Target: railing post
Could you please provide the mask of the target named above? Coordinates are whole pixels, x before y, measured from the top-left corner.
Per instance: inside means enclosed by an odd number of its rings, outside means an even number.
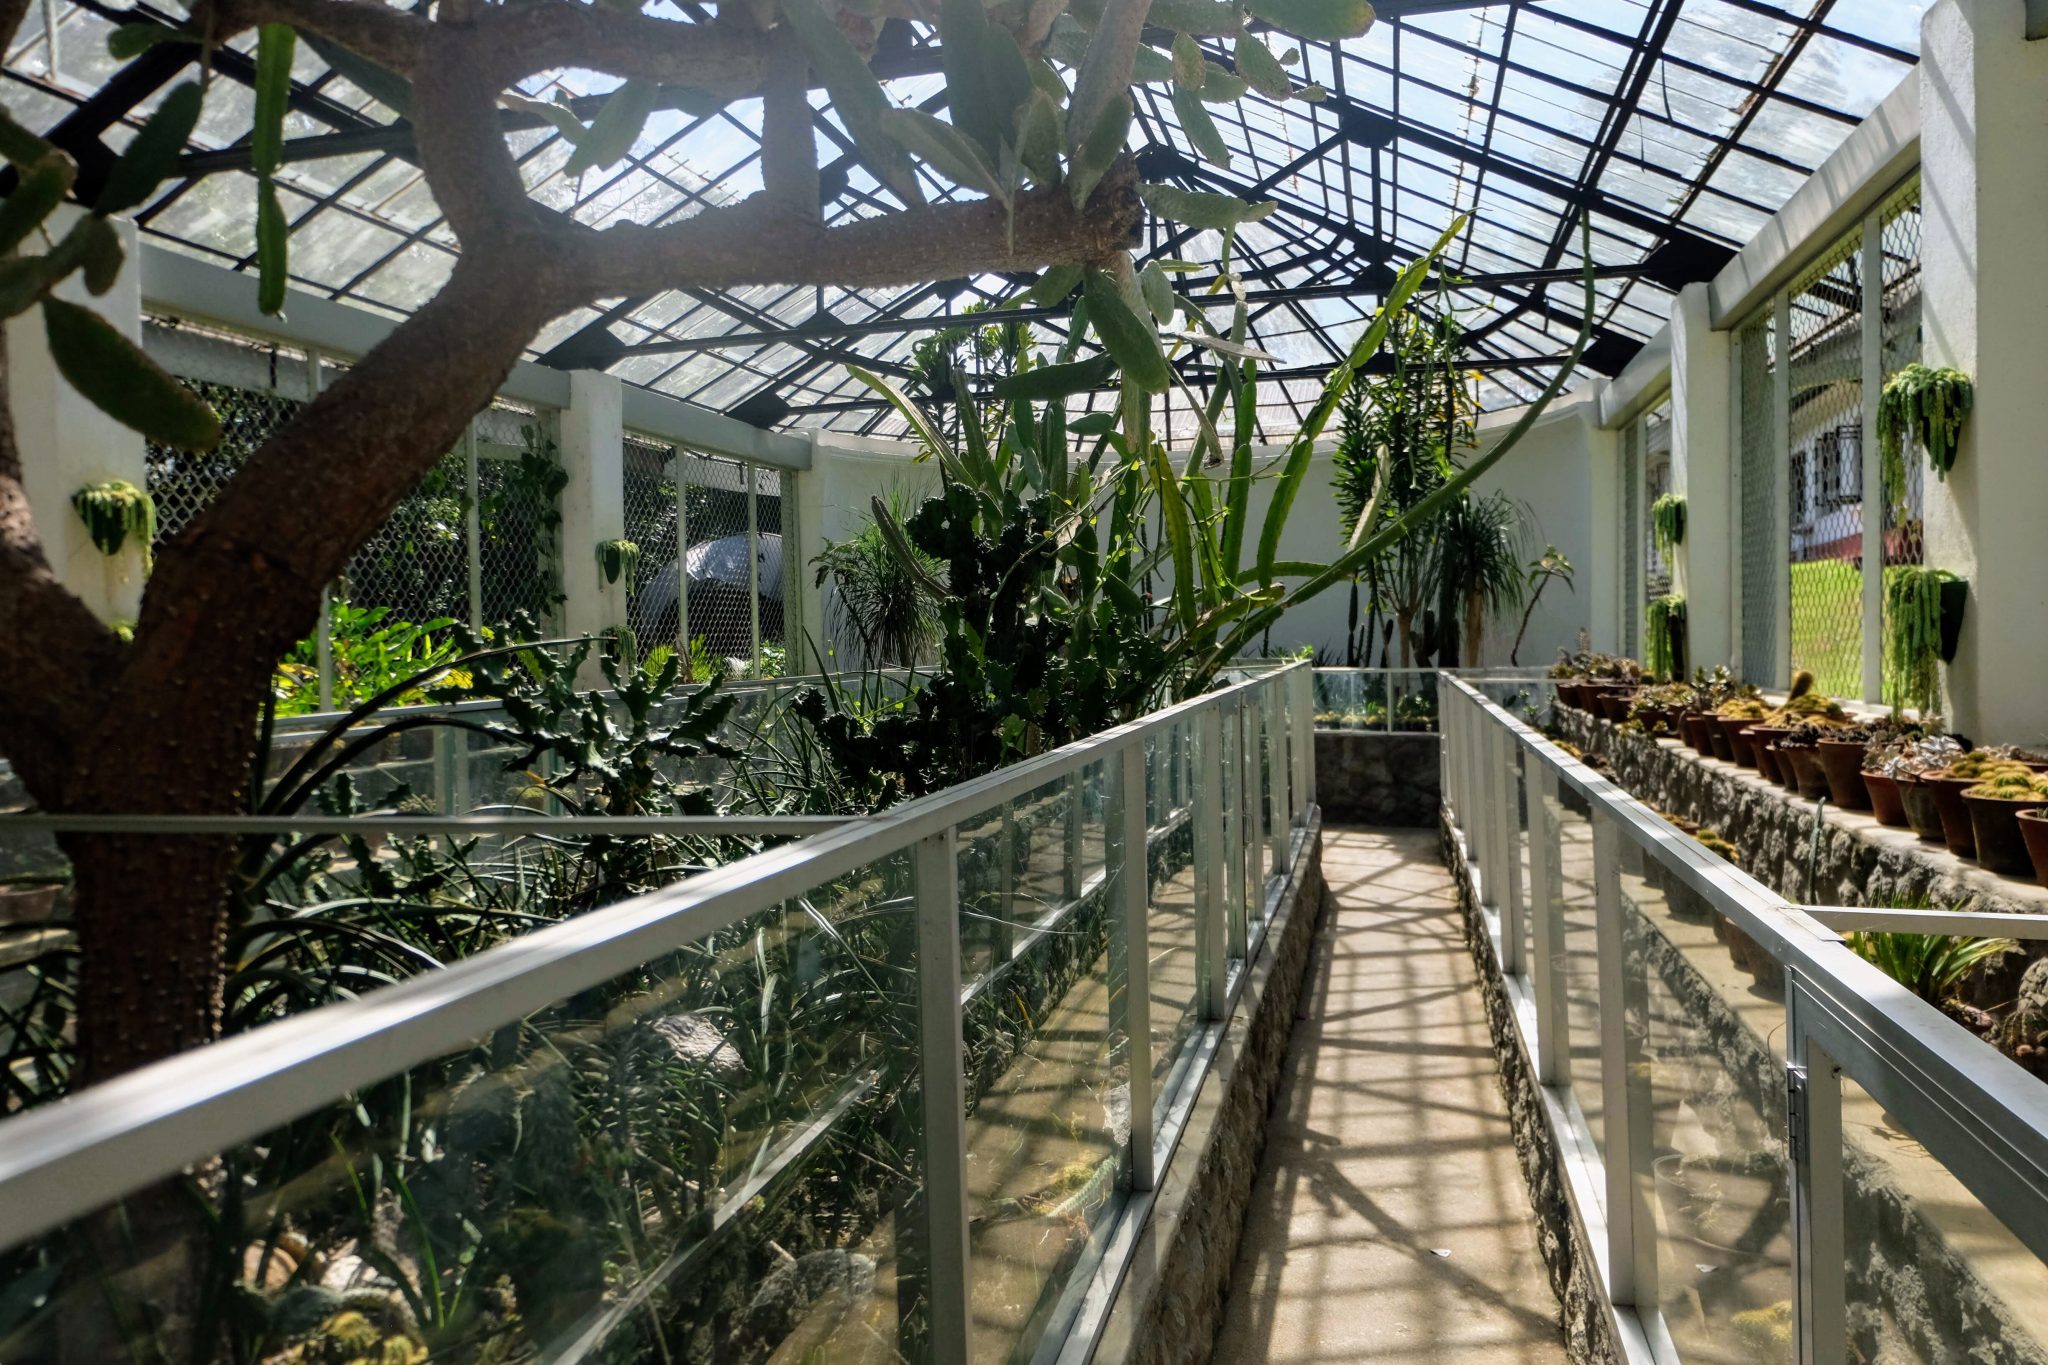
[[[1243,916],[1248,945],[1250,924],[1261,916],[1263,909],[1263,879],[1260,868],[1261,846],[1258,831],[1260,814],[1258,807],[1257,747],[1254,739],[1249,708],[1240,692],[1234,708],[1238,756],[1238,844],[1235,851],[1239,861],[1244,903]]]
[[[1197,923],[1198,987],[1205,1019],[1213,1021],[1227,1017],[1229,939],[1226,921],[1225,851],[1221,750],[1223,733],[1220,710],[1216,705],[1203,706],[1196,718],[1195,762],[1199,765],[1191,791]]]
[[[1083,873],[1084,863],[1085,792],[1081,768],[1069,773],[1066,781],[1067,801],[1064,830],[1064,852],[1062,872],[1062,898],[1069,903],[1078,899],[1084,879]]]
[[[937,1361],[968,1360],[971,1276],[965,1130],[965,1090],[956,830],[952,828],[919,841],[912,855],[917,928],[917,992],[923,1104],[922,1123],[925,1164],[922,1227],[929,1306],[929,1358]]]
[[[1314,709],[1314,677],[1311,669],[1303,668],[1295,690],[1292,725],[1295,742],[1295,759],[1299,805],[1298,815],[1305,824],[1309,810],[1315,803]]]
[[[1129,1098],[1131,1189],[1136,1192],[1149,1191],[1155,1185],[1149,974],[1149,928],[1150,898],[1145,791],[1146,765],[1142,738],[1125,744],[1119,757],[1117,900],[1119,930],[1114,941],[1122,943],[1123,988]]]
[[[1292,825],[1290,762],[1287,752],[1287,733],[1281,709],[1281,691],[1278,682],[1261,687],[1260,710],[1269,750],[1268,779],[1269,796],[1268,835],[1273,878],[1285,878],[1290,860],[1290,833]]]
[[[1517,763],[1518,740],[1506,723],[1489,717],[1488,726],[1495,738],[1492,766],[1496,831],[1495,846],[1496,876],[1500,881],[1494,898],[1501,918],[1502,972],[1506,977],[1520,977],[1526,973],[1525,937],[1521,881]]]
[[[1646,1186],[1650,1173],[1638,1165],[1649,1157],[1650,1117],[1645,1069],[1640,1068],[1640,1040],[1631,1037],[1628,1025],[1630,999],[1641,996],[1642,981],[1631,979],[1625,963],[1625,912],[1619,880],[1619,833],[1611,819],[1596,807],[1593,814],[1597,957],[1604,1140],[1603,1155],[1610,1302],[1620,1305],[1654,1305],[1656,1292],[1655,1257]]]
[[[1530,798],[1530,885],[1532,941],[1530,947],[1530,968],[1536,1012],[1538,1083],[1563,1088],[1570,1084],[1570,1054],[1568,1037],[1567,998],[1559,967],[1564,945],[1560,804],[1557,771],[1538,757],[1531,764],[1536,783]]]
[[[1808,1036],[1800,1021],[1801,984],[1797,972],[1788,970],[1786,986],[1788,1047],[1786,1127],[1793,1251],[1796,1358],[1800,1365],[1842,1365],[1846,1355],[1841,1097],[1840,1072],[1829,1055]]]

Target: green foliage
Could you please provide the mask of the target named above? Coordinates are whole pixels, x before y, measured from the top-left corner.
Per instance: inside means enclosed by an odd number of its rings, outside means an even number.
[[[1654,677],[1682,676],[1686,618],[1686,600],[1676,593],[1650,600],[1645,609],[1645,670]]]
[[[1938,1007],[1950,999],[1972,971],[2018,948],[2011,939],[1880,931],[1868,932],[1856,931],[1844,935],[1849,948],[1922,999]]]
[[[829,542],[815,559],[816,586],[833,585],[832,605],[839,625],[856,635],[869,664],[882,667],[907,666],[921,660],[936,643],[939,625],[939,581],[945,567],[935,558],[912,549],[909,562],[892,548],[879,525],[872,519],[846,541]],[[901,523],[912,513],[901,493],[891,493],[885,506],[891,519]]]
[[[117,555],[132,535],[137,540],[143,553],[145,569],[149,564],[150,548],[156,532],[156,511],[154,501],[147,492],[124,480],[112,480],[87,485],[74,492],[71,502],[94,545],[105,556]]]
[[[384,693],[406,679],[426,674],[457,659],[463,651],[453,631],[455,622],[447,616],[417,623],[394,619],[388,606],[360,607],[340,600],[329,604],[328,637],[331,663],[333,701],[345,708]],[[277,716],[294,716],[319,712],[319,643],[315,637],[300,641],[279,663],[273,682],[273,703]],[[416,705],[426,700],[422,684],[396,694],[390,705]]]
[[[1466,496],[1449,501],[1434,523],[1435,577],[1442,591],[1440,619],[1448,622],[1462,615],[1463,637],[1457,661],[1467,666],[1478,665],[1485,618],[1520,608],[1526,584],[1523,560],[1525,509],[1502,491],[1485,497]]]
[[[1903,450],[1906,439],[1915,439],[1922,445],[1938,478],[1944,479],[1955,461],[1960,435],[1974,402],[1974,384],[1968,376],[1951,368],[1934,369],[1917,363],[1902,368],[1885,380],[1878,407],[1878,429],[1885,483],[1890,498],[1902,498],[1905,489]]]
[[[1665,493],[1655,500],[1650,508],[1653,533],[1659,556],[1668,564],[1674,562],[1674,550],[1684,541],[1687,515],[1685,495],[1677,493]]]
[[[628,592],[631,592],[641,555],[640,547],[632,540],[620,538],[598,542],[595,548],[596,561],[607,584],[616,584],[624,577]]]
[[[1914,708],[1923,716],[1932,716],[1940,711],[1941,584],[1955,580],[1948,570],[1918,565],[1897,565],[1884,568],[1883,655],[1885,698],[1895,708]]]

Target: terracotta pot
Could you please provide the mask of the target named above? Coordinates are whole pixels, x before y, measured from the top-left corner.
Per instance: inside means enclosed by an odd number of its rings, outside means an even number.
[[[1709,717],[1707,732],[1710,744],[1710,756],[1724,761],[1733,762],[1732,742],[1719,716]]]
[[[1732,761],[1743,767],[1755,767],[1756,763],[1753,743],[1746,732],[1757,721],[1747,718],[1717,717],[1716,724],[1727,739]]]
[[[1758,772],[1769,780],[1782,783],[1787,780],[1782,763],[1773,755],[1766,766],[1765,751],[1774,747],[1780,737],[1789,732],[1786,727],[1766,725],[1753,721],[1746,732],[1746,737],[1757,757]]]
[[[1764,779],[1775,784],[1781,783],[1777,746],[1758,734],[1757,730],[1753,728],[1749,733],[1755,756],[1757,771]]]
[[[1867,742],[1860,740],[1840,740],[1822,739],[1818,746],[1824,772],[1835,804],[1846,810],[1870,810],[1872,803],[1864,782],[1861,766],[1868,749]]]
[[[1799,778],[1798,771],[1791,757],[1792,750],[1781,743],[1774,745],[1779,773],[1779,784],[1787,792],[1795,795],[1799,794]]]
[[[1815,800],[1832,796],[1817,748],[1810,747],[1781,748],[1779,752],[1781,765],[1789,756],[1795,776],[1797,791],[1802,798]]]
[[[2019,801],[1994,798],[1964,796],[1963,801],[1968,810],[1979,862],[1988,870],[2007,876],[2026,876],[2033,868],[2018,824],[2017,816],[2020,811],[2039,807],[2038,797]]]
[[[1628,711],[1636,692],[1635,688],[1623,686],[1611,688],[1602,693],[1599,702],[1601,716],[1611,722],[1617,724],[1627,719]]]
[[[1897,780],[1896,784],[1908,823],[1923,842],[1944,843],[1945,838],[1936,797],[1932,789],[1917,777],[1905,777]]]
[[[1703,713],[1688,712],[1681,719],[1681,735],[1685,742],[1697,753],[1704,757],[1711,756],[1712,751],[1708,731],[1712,719]]]
[[[1585,684],[1572,680],[1556,680],[1554,685],[1559,702],[1580,709],[1585,709]]]
[[[1940,819],[1944,839],[1950,851],[1959,857],[1972,858],[1976,856],[1975,837],[1968,810],[1960,793],[1979,783],[1977,778],[1955,778],[1935,773],[1922,775],[1921,782],[1934,796]]]
[[[1880,824],[1889,827],[1907,827],[1908,819],[1899,783],[1893,778],[1881,773],[1865,770],[1860,774],[1863,784],[1870,798],[1873,811]]]
[[[2019,812],[2017,822],[2037,880],[2043,887],[2048,887],[2048,815],[2036,808]]]

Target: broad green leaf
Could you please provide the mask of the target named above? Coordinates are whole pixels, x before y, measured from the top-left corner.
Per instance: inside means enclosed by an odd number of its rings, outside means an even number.
[[[290,25],[271,23],[259,27],[255,78],[253,119],[250,137],[252,168],[259,177],[268,177],[281,165],[285,118],[288,108],[296,35]]]
[[[1156,265],[1148,263],[1139,274],[1140,287],[1146,302],[1157,322],[1163,326],[1172,322],[1178,314],[1180,306],[1165,272]]]
[[[13,251],[47,220],[64,198],[75,178],[75,166],[69,156],[53,149],[40,160],[20,173],[15,190],[0,207],[0,254]]]
[[[81,217],[48,254],[50,280],[54,282],[67,277],[72,271],[83,269],[84,284],[93,296],[104,295],[113,285],[126,258],[118,234],[107,219],[95,214]]]
[[[885,93],[862,57],[816,0],[782,0],[781,11],[807,52],[813,69],[831,96],[834,110],[847,125],[864,159],[880,180],[908,204],[919,205],[925,202],[911,160],[900,144],[883,132],[880,116],[891,107]]]
[[[627,80],[610,95],[564,167],[564,175],[574,177],[590,169],[607,169],[626,158],[652,113],[659,87],[651,81]]]
[[[301,39],[335,72],[380,103],[400,115],[410,115],[412,87],[407,79],[393,71],[317,34],[306,33]]]
[[[508,109],[537,116],[553,126],[574,145],[582,142],[589,130],[566,104],[552,100],[540,100],[509,90],[500,93],[500,103]]]
[[[1172,39],[1171,52],[1175,81],[1180,87],[1199,91],[1205,82],[1207,63],[1201,48],[1194,38],[1185,33],[1179,33]]]
[[[1146,17],[1148,23],[1183,35],[1226,36],[1236,33],[1239,27],[1238,13],[1233,5],[1215,0],[1153,0]]]
[[[1094,328],[1130,383],[1145,393],[1161,393],[1170,385],[1172,375],[1154,328],[1132,310],[1115,281],[1105,271],[1090,269],[1084,279],[1084,296]]]
[[[972,486],[979,490],[993,489],[999,483],[981,419],[980,405],[973,399],[966,374],[958,364],[951,366],[951,379],[956,397],[956,408],[961,421],[963,440],[961,448],[962,461]]]
[[[999,399],[1049,402],[1103,387],[1114,381],[1117,371],[1116,361],[1107,353],[1083,361],[1039,366],[1004,378],[994,385],[993,391]]]
[[[4,107],[0,107],[0,155],[19,169],[26,170],[57,150],[51,143],[32,133],[16,121]]]
[[[1339,41],[1359,37],[1369,30],[1375,18],[1374,7],[1366,0],[1245,0],[1249,12],[1287,34],[1310,40]]]
[[[39,300],[49,284],[49,260],[42,256],[12,256],[0,260],[0,319],[17,316]]]
[[[1194,563],[1193,537],[1188,518],[1187,504],[1165,452],[1156,442],[1147,442],[1146,458],[1159,491],[1163,520],[1172,557],[1174,576],[1173,600],[1185,630],[1192,631],[1196,624],[1200,586]]]
[[[1292,91],[1293,83],[1284,67],[1260,38],[1246,33],[1236,40],[1234,54],[1237,71],[1251,87],[1269,98],[1286,99]]]
[[[952,182],[1008,203],[1010,196],[1005,192],[996,170],[973,139],[953,125],[918,110],[892,109],[880,116],[883,131]]]
[[[999,110],[997,94],[986,81],[987,51],[990,44],[990,27],[982,0],[941,0],[938,16],[941,61],[952,118],[960,133],[978,145],[984,160],[992,166],[1005,131],[1011,126],[1007,106]]]
[[[107,50],[110,57],[117,61],[130,61],[162,42],[199,43],[199,37],[153,22],[142,21],[120,24],[107,37]]]
[[[1172,91],[1172,102],[1184,131],[1205,161],[1222,168],[1229,168],[1232,154],[1198,94],[1178,86]]]
[[[1019,115],[1017,150],[1019,158],[1037,185],[1057,184],[1061,173],[1060,157],[1064,146],[1063,120],[1059,105],[1043,91],[1035,89]]]
[[[1153,213],[1160,217],[1200,229],[1224,230],[1244,222],[1259,221],[1278,209],[1277,201],[1247,202],[1230,195],[1186,190],[1162,183],[1146,182],[1139,187],[1140,196]]]
[[[288,226],[273,181],[263,180],[258,187],[257,250],[259,273],[259,308],[266,316],[281,313],[285,299],[288,277]]]
[[[943,600],[952,598],[950,587],[933,576],[922,557],[913,548],[906,534],[883,499],[876,496],[871,498],[871,514],[886,544],[905,572],[936,598]]]
[[[1230,485],[1226,497],[1223,556],[1226,569],[1234,575],[1242,558],[1244,532],[1247,525],[1253,459],[1252,448],[1257,429],[1256,384],[1256,364],[1247,364],[1240,368],[1227,364],[1224,371],[1233,388],[1233,434],[1230,458]]]
[[[1025,293],[1025,299],[1041,306],[1051,306],[1062,302],[1070,296],[1082,281],[1083,269],[1080,265],[1070,263],[1049,267]]]
[[[882,395],[905,420],[914,435],[937,458],[949,477],[964,484],[970,483],[952,447],[928,413],[887,378],[850,363],[845,369],[856,379]]]
[[[1109,102],[1073,157],[1070,178],[1072,200],[1076,207],[1084,206],[1097,185],[1123,149],[1133,112],[1132,102],[1128,94],[1119,94]],[[1070,123],[1069,134],[1074,132]]]
[[[998,25],[991,25],[983,50],[982,72],[993,104],[999,143],[1009,139],[1037,88],[1031,66],[1011,32]]]
[[[1248,91],[1248,83],[1238,76],[1210,62],[1200,93],[1205,103],[1225,104],[1234,103],[1242,99]]]
[[[142,205],[173,170],[191,135],[202,109],[202,90],[197,81],[185,81],[171,90],[110,170],[92,211],[101,215],[118,214]]]
[[[210,408],[96,312],[55,298],[44,298],[42,305],[46,335],[52,356],[60,372],[77,391],[107,415],[164,445],[192,451],[210,450],[222,436],[219,421]]]
[[[1329,90],[1319,83],[1311,83],[1295,89],[1292,98],[1309,103],[1320,103],[1328,98]]]

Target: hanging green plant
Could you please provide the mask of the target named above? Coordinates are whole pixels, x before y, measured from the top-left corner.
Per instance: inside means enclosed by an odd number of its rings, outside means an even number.
[[[1969,376],[1950,368],[1933,369],[1917,363],[1904,367],[1885,381],[1879,402],[1878,428],[1887,496],[1896,500],[1904,497],[1904,447],[1907,437],[1918,439],[1938,477],[1944,480],[1955,461],[1960,435],[1973,404],[1974,386]]]
[[[131,535],[136,536],[142,547],[145,570],[149,567],[156,526],[156,509],[152,498],[147,492],[124,480],[112,480],[84,486],[74,493],[71,502],[96,548],[109,557],[119,553]]]
[[[1924,717],[1939,713],[1941,697],[1938,665],[1942,650],[1942,585],[1956,581],[1955,575],[1944,569],[1915,565],[1890,566],[1884,570],[1883,678],[1886,700],[1894,709],[1913,708]]]
[[[608,584],[616,584],[624,577],[630,593],[641,555],[640,547],[633,541],[624,538],[599,542],[596,548],[597,561]]]
[[[1684,542],[1686,526],[1686,497],[1679,493],[1666,493],[1655,500],[1650,508],[1653,532],[1659,555],[1668,564],[1672,561],[1674,548]]]
[[[1653,677],[1683,677],[1685,670],[1684,660],[1686,608],[1685,599],[1678,594],[1669,594],[1651,600],[1645,608],[1645,668]]]

